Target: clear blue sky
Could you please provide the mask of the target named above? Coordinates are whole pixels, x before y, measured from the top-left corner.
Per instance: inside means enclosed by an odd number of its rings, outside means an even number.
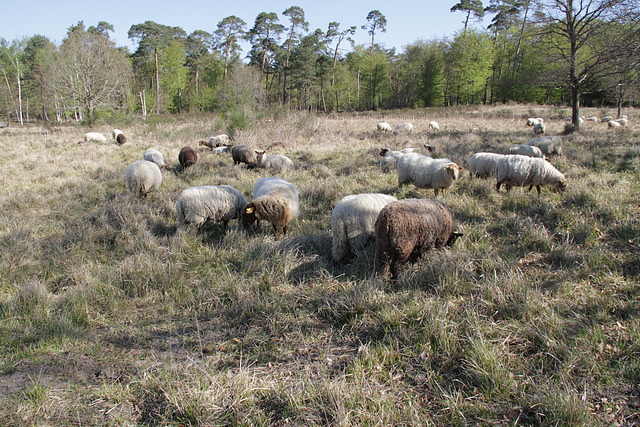
[[[340,22],[340,28],[345,29],[353,25],[357,26],[355,40],[357,44],[369,43],[370,37],[360,27],[366,23],[366,17],[371,10],[378,10],[387,18],[387,32],[376,34],[376,42],[388,48],[395,47],[397,52],[401,52],[405,46],[419,40],[431,40],[451,36],[463,26],[464,14],[460,12],[451,13],[450,9],[457,1],[424,0],[420,1],[375,1],[297,0],[244,1],[188,0],[180,1],[150,0],[72,1],[67,0],[53,1],[36,0],[28,2],[6,1],[2,7],[3,17],[0,27],[0,37],[10,41],[40,34],[59,44],[66,35],[67,28],[83,20],[86,27],[105,21],[115,26],[111,36],[118,46],[128,46],[133,52],[134,48],[127,36],[130,26],[150,20],[164,25],[181,27],[188,33],[198,30],[213,32],[217,27],[217,23],[227,16],[235,15],[247,22],[247,28],[251,28],[259,12],[276,12],[284,26],[288,26],[288,18],[281,13],[291,6],[300,6],[303,10],[311,32],[318,27],[325,32],[330,21]],[[242,56],[247,54],[246,47]]]

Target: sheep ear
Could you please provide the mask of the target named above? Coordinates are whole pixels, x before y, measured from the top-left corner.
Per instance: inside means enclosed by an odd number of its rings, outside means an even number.
[[[250,207],[246,207],[245,212],[245,213],[250,214],[254,212],[254,207],[252,206],[248,206]]]

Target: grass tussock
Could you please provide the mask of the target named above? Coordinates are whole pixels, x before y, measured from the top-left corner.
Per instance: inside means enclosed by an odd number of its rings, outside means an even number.
[[[491,108],[415,110],[409,116],[392,113],[318,117],[280,110],[247,123],[233,117],[194,117],[125,122],[126,145],[78,143],[86,130],[77,127],[0,129],[1,167],[0,268],[0,422],[5,425],[633,425],[640,422],[638,406],[640,373],[639,273],[640,233],[640,135],[632,125],[614,132],[593,121],[566,132],[566,108],[508,105]],[[568,189],[560,194],[545,187],[541,195],[518,188],[497,193],[493,180],[470,179],[466,171],[440,199],[450,206],[464,235],[452,248],[429,252],[412,264],[402,265],[397,282],[370,281],[375,254],[371,246],[338,264],[331,260],[330,211],[344,195],[378,191],[402,198],[433,198],[433,192],[409,186],[397,188],[397,174],[381,172],[379,149],[433,146],[433,157],[446,157],[463,166],[475,151],[505,152],[510,145],[534,139],[525,117],[544,117],[548,134],[562,135],[566,155],[549,159],[568,178]],[[248,233],[233,220],[226,231],[220,223],[179,232],[174,203],[185,188],[200,185],[233,185],[251,201],[254,182],[275,172],[234,166],[229,155],[213,155],[197,141],[230,130],[236,142],[290,157],[297,167],[277,174],[299,187],[300,215],[283,239],[275,240],[270,224]],[[150,146],[161,151],[167,164],[160,189],[142,201],[127,192],[124,172]],[[416,128],[412,134],[380,134],[374,129],[381,120],[394,125],[411,120]],[[199,163],[185,170],[177,164],[178,151],[187,144],[199,151]],[[110,135],[111,127],[100,123],[91,130]],[[638,123],[640,113],[628,111],[630,123]],[[429,130],[428,121],[437,120],[441,130]]]

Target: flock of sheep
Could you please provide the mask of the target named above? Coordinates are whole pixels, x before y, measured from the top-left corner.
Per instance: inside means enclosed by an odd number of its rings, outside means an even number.
[[[347,195],[336,204],[331,216],[332,244],[332,260],[337,263],[362,249],[374,238],[376,251],[373,276],[396,279],[400,265],[417,259],[427,250],[453,244],[460,235],[452,213],[444,203],[429,199],[409,199],[399,200],[394,196],[376,193]],[[276,238],[287,234],[288,224],[299,215],[299,195],[296,185],[278,177],[268,177],[257,180],[253,190],[253,199],[250,203],[240,191],[229,185],[206,185],[187,188],[180,195],[175,206],[180,231],[191,224],[199,228],[208,222],[223,222],[225,230],[230,220],[236,219],[247,229],[253,229],[261,220],[271,224]],[[544,136],[532,140],[528,143],[510,146],[507,154],[493,153],[475,153],[468,160],[469,177],[495,178],[497,192],[503,184],[508,191],[513,186],[536,188],[539,195],[542,186],[550,186],[563,191],[568,181],[545,157],[562,154],[562,140],[556,136]],[[410,183],[419,188],[433,189],[436,197],[452,187],[464,168],[448,159],[431,157],[432,147],[426,144],[423,148],[408,148],[398,151],[382,147],[380,167],[383,172],[397,170],[399,187]],[[220,135],[198,142],[217,154],[229,153],[235,165],[245,164],[247,168],[261,167],[276,171],[293,168],[294,164],[290,158],[280,155],[269,156],[263,151],[257,151],[243,144],[233,145],[227,135]],[[162,182],[162,168],[166,167],[162,154],[151,147],[143,153],[143,159],[135,162],[128,167],[125,174],[128,190],[135,195],[142,198],[159,188]],[[197,152],[190,147],[182,147],[178,160],[184,169],[198,162]],[[404,123],[392,128],[388,123],[378,123],[378,132],[413,132],[412,123]],[[122,132],[115,130],[114,139],[120,144],[126,141]],[[527,125],[535,126],[543,123],[542,119],[529,119]],[[436,131],[440,128],[436,122],[429,122],[429,128]]]

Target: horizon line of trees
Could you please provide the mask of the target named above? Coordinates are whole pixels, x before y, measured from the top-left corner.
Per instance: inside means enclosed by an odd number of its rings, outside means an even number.
[[[223,18],[212,33],[200,29],[188,35],[182,28],[163,25],[150,21],[130,26],[128,37],[138,45],[134,52],[115,45],[110,36],[114,26],[104,21],[86,28],[82,21],[68,28],[67,34],[58,47],[45,36],[38,35],[11,42],[0,39],[0,119],[18,121],[90,121],[114,113],[147,115],[152,113],[223,112],[240,119],[265,106],[282,105],[292,109],[327,112],[505,103],[509,102],[571,105],[573,123],[579,127],[579,106],[620,106],[640,102],[640,0],[490,0],[488,5],[480,0],[462,0],[452,6],[451,13],[464,13],[464,28],[441,40],[418,40],[404,47],[400,54],[376,42],[377,35],[386,31],[387,19],[379,10],[370,11],[361,27],[370,37],[370,45],[355,45],[353,39],[357,26],[343,27],[337,22],[330,22],[325,30],[310,30],[303,9],[293,5],[281,14],[260,12],[251,28],[236,15]],[[250,43],[246,64],[241,57],[240,40]],[[491,17],[487,28],[471,26],[472,21]]]

